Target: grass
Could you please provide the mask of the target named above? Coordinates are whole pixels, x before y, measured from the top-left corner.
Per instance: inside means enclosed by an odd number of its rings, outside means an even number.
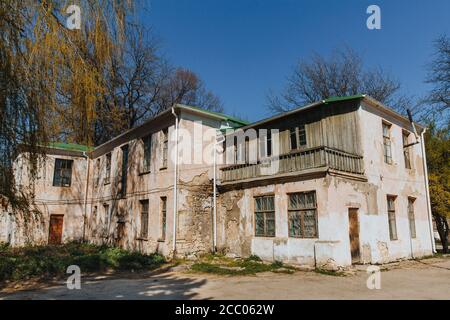
[[[105,246],[98,246],[90,244],[84,244],[72,242],[59,246],[28,246],[20,248],[13,248],[3,245],[0,246],[0,282],[9,281],[26,280],[32,278],[46,278],[65,275],[68,266],[72,265],[76,265],[80,267],[82,273],[87,272],[102,272],[111,270],[116,271],[145,271],[154,269],[165,263],[165,259],[159,254],[154,254],[146,255],[117,248]]]
[[[316,268],[315,267],[314,272],[325,275],[341,277],[345,277],[347,275],[344,272],[340,271],[327,270],[325,269],[320,268]]]
[[[257,256],[253,255],[244,259],[232,259],[219,254],[209,254],[200,258],[198,262],[194,263],[191,267],[191,272],[207,273],[221,275],[250,275],[262,272],[294,273],[295,269],[293,267],[285,265],[281,262],[277,261],[270,264],[262,262],[262,260]]]

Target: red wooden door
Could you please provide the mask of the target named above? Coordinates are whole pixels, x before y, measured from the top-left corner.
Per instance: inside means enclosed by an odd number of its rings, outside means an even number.
[[[50,218],[49,236],[48,243],[54,245],[61,244],[62,241],[63,215],[51,215]]]

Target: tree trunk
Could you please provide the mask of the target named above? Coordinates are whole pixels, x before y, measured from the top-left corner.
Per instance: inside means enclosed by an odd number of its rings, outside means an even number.
[[[445,216],[442,216],[438,214],[434,214],[436,225],[439,235],[443,249],[443,253],[448,253],[448,244],[449,226],[448,222]]]

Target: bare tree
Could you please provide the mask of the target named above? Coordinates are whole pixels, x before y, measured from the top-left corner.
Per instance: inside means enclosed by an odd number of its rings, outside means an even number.
[[[448,123],[449,119],[450,105],[450,39],[446,36],[440,36],[435,42],[435,49],[436,49],[434,61],[429,66],[429,73],[426,82],[432,85],[433,87],[426,100],[432,107],[432,114],[440,119],[440,124],[443,121]]]
[[[112,60],[111,73],[108,78],[106,91],[102,99],[97,102],[97,118],[95,124],[95,144],[100,144],[123,132],[140,124],[144,121],[171,107],[176,103],[198,106],[209,110],[222,111],[222,105],[218,97],[206,89],[203,83],[196,74],[189,70],[174,68],[159,52],[158,42],[153,35],[150,30],[146,30],[140,26],[132,26],[127,30],[123,53]]]
[[[380,68],[368,69],[364,68],[362,57],[350,48],[346,48],[342,50],[335,50],[329,59],[316,53],[307,61],[303,60],[298,63],[293,72],[287,79],[287,84],[284,90],[279,96],[272,93],[268,95],[268,104],[269,110],[275,113],[284,112],[303,105],[331,97],[336,96],[347,96],[359,94],[367,94],[387,105],[401,111],[411,102],[407,99],[399,95],[400,83],[394,79]]]

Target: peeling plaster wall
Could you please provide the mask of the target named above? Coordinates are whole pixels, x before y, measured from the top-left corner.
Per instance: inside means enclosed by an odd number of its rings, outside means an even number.
[[[411,129],[407,122],[400,122],[387,115],[380,113],[369,106],[363,105],[358,111],[358,121],[367,182],[354,180],[336,175],[328,175],[324,178],[276,184],[239,190],[228,191],[221,194],[218,209],[218,245],[221,250],[235,256],[247,256],[255,254],[268,261],[280,260],[285,262],[320,266],[334,268],[351,265],[348,209],[358,208],[360,253],[361,263],[381,263],[433,254],[430,235],[420,144],[411,147],[412,169],[405,169],[403,154],[402,131]],[[289,193],[310,191],[316,190],[318,209],[318,239],[307,239],[289,238],[288,231],[287,201]],[[267,194],[275,195],[276,236],[272,238],[254,237],[254,197]],[[384,163],[383,152],[382,119],[391,123],[391,138],[394,164],[390,165]],[[396,195],[396,221],[398,240],[390,241],[386,195]],[[414,207],[415,215],[416,238],[411,240],[407,209],[408,197],[416,198]]]

